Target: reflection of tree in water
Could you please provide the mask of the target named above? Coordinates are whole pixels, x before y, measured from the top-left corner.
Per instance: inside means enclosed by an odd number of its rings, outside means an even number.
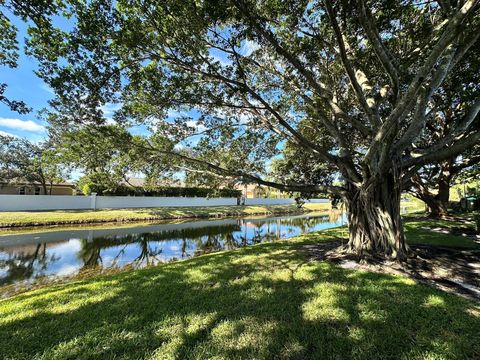
[[[315,228],[318,224],[329,222],[330,220],[329,213],[321,216],[266,220],[265,221],[257,220],[251,220],[239,219],[238,223],[240,231],[235,232],[227,231],[222,233],[205,235],[196,240],[196,248],[195,255],[221,250],[227,250],[249,245],[280,239],[285,232],[288,234],[297,231],[304,233],[308,232]]]
[[[138,266],[139,265],[153,265],[159,261],[158,257],[162,252],[162,248],[153,248],[149,246],[149,242],[150,242],[148,234],[143,234],[137,241],[140,247],[140,253],[138,257],[134,259],[133,263]]]
[[[6,270],[6,274],[0,278],[0,285],[10,284],[17,281],[40,276],[47,268],[49,264],[59,260],[59,258],[52,255],[47,257],[46,247],[46,243],[40,243],[35,245],[35,249],[33,253],[21,252],[17,252],[12,254],[7,253],[8,258],[0,260],[0,268]]]
[[[129,265],[136,267],[154,264],[163,260],[173,260],[223,250],[228,250],[253,244],[280,239],[283,235],[295,232],[305,233],[311,231],[319,224],[340,219],[341,211],[320,216],[263,220],[254,220],[238,219],[235,223],[186,229],[122,234],[80,240],[81,248],[76,256],[83,264],[81,271],[94,268],[118,267],[122,261],[126,252],[137,251],[133,260],[129,261]],[[52,262],[59,260],[53,256],[46,256],[46,244],[37,244],[34,253],[21,252],[9,254],[7,260],[0,260],[0,268],[7,269],[6,274],[0,280],[0,284],[4,284],[39,276],[45,271]],[[176,243],[176,253],[165,253],[162,243],[165,239]],[[107,264],[102,257],[102,253],[108,249],[114,251],[113,258],[109,257]]]
[[[157,258],[162,251],[161,249],[151,248],[150,242],[158,240],[158,237],[153,233],[142,233],[140,234],[116,235],[99,238],[95,238],[92,242],[85,239],[81,239],[81,249],[77,255],[79,259],[83,261],[83,268],[102,267],[117,267],[119,262],[124,254],[127,247],[131,244],[137,244],[139,249],[139,255],[131,262],[135,267],[144,264],[149,265],[159,260]],[[102,250],[118,246],[122,246],[115,256],[112,259],[110,264],[104,264],[102,257]]]
[[[194,241],[198,247],[213,248],[217,249],[219,245],[217,245],[218,241],[212,238],[225,232],[229,234],[238,229],[238,225],[228,225],[224,226],[219,226],[203,228],[186,229],[154,232],[137,233],[122,235],[115,235],[97,238],[92,241],[85,239],[81,240],[81,249],[77,257],[82,260],[84,264],[84,268],[91,267],[103,267],[107,265],[103,263],[102,254],[102,250],[123,245],[124,245],[114,257],[109,267],[116,267],[124,254],[127,247],[132,244],[138,244],[139,250],[139,255],[130,263],[134,266],[141,266],[154,264],[160,262],[159,255],[163,252],[161,248],[152,246],[153,242],[175,239],[181,241],[180,252],[182,258],[188,257],[188,243]],[[206,241],[204,245],[202,240],[205,236],[210,237],[210,241]]]
[[[263,221],[255,221],[247,222],[248,226],[245,226],[243,237],[245,241],[245,246],[248,243],[252,244],[280,239],[284,233],[290,234],[298,231],[301,233],[306,233],[312,231],[318,225],[332,221],[329,213],[324,215],[308,217],[286,218]],[[249,239],[247,238],[246,227],[253,228],[253,236]],[[334,221],[338,220],[338,214]]]

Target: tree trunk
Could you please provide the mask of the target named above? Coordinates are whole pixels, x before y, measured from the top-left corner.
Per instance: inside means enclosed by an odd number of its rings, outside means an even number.
[[[402,260],[407,256],[407,249],[404,238],[403,227],[400,212],[400,199],[402,186],[400,181],[397,176],[389,175],[381,179],[369,182],[369,185],[364,188],[356,188],[352,185],[347,199],[349,224],[349,238],[348,249],[356,253],[361,256],[370,256],[375,255]]]
[[[448,214],[448,208],[450,188],[450,184],[452,177],[448,170],[443,170],[438,178],[437,183],[438,190],[437,194],[433,193],[425,186],[417,186],[417,193],[415,196],[425,202],[428,208],[429,217],[434,218],[445,218]]]
[[[438,195],[429,195],[427,196],[421,196],[421,200],[423,200],[426,204],[428,208],[429,217],[434,218],[442,218],[448,215],[448,208],[447,210],[448,202],[443,202]]]
[[[434,215],[431,211],[432,216],[435,215],[438,217],[444,217],[448,215],[448,206],[449,200],[450,186],[451,178],[449,170],[448,174],[444,174],[444,176],[441,176],[438,183],[438,193],[436,197],[438,200],[438,205],[436,210]]]
[[[42,187],[44,195],[48,195],[48,193],[47,186],[45,182],[42,182]]]

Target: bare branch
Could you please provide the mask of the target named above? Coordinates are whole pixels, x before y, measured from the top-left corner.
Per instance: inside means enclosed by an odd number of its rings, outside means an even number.
[[[412,121],[404,134],[397,142],[393,148],[391,153],[398,155],[416,139],[420,136],[422,130],[425,126],[427,120],[426,109],[428,102],[434,92],[440,85],[443,81],[451,67],[451,63],[455,54],[453,46],[450,48],[444,56],[444,60],[436,69],[430,82],[427,86],[422,87],[417,97],[417,101]]]
[[[284,47],[272,32],[264,28],[252,14],[252,9],[247,6],[242,0],[236,0],[237,7],[248,20],[253,28],[266,40],[271,44],[275,51],[290,63],[307,81],[317,95],[325,99],[332,110],[337,116],[348,121],[365,136],[369,136],[372,135],[372,130],[360,122],[347,115],[333,100],[333,94],[322,84],[317,81],[314,74],[306,68],[304,64]]]
[[[342,62],[349,78],[350,82],[359,101],[361,106],[367,115],[369,119],[372,124],[380,124],[380,120],[377,115],[373,110],[371,106],[367,101],[364,94],[361,86],[357,80],[356,74],[354,69],[348,57],[342,32],[336,18],[336,16],[331,4],[330,0],[326,0],[325,3],[328,15],[336,36],[339,47],[340,55]]]
[[[204,172],[210,173],[227,177],[233,177],[245,179],[251,182],[285,191],[295,191],[307,193],[318,193],[320,192],[338,194],[340,195],[345,193],[345,189],[337,186],[320,185],[310,184],[283,184],[265,180],[256,175],[251,174],[240,170],[230,170],[203,160],[187,156],[174,151],[161,150],[151,146],[149,150],[156,153],[175,157],[184,161],[201,167]]]
[[[416,165],[423,165],[428,163],[437,162],[458,155],[467,149],[475,145],[477,145],[480,140],[480,131],[476,131],[452,144],[451,146],[445,147],[437,151],[437,145],[433,146],[425,151],[425,154],[417,157],[412,157],[405,159],[402,163],[402,167],[408,167]]]
[[[399,85],[398,70],[393,60],[393,57],[383,43],[376,27],[374,19],[370,11],[367,7],[364,0],[358,0],[358,6],[360,10],[360,20],[369,40],[371,43],[378,58],[387,72],[391,80],[395,100],[398,97]]]
[[[470,14],[472,9],[477,5],[478,0],[468,0],[453,17],[449,19],[447,24],[443,33],[433,47],[428,57],[411,82],[408,89],[398,104],[387,119],[383,124],[377,133],[364,159],[365,163],[371,161],[375,154],[377,154],[378,149],[386,143],[390,143],[393,138],[396,134],[396,130],[400,122],[405,118],[415,102],[414,100],[418,92],[427,80],[429,74],[437,62],[447,49],[451,47],[452,42],[454,41],[463,22]]]

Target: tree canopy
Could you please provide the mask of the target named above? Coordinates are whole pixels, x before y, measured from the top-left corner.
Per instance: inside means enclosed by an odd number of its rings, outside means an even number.
[[[406,252],[399,210],[400,192],[422,166],[454,157],[480,141],[478,87],[472,86],[470,78],[459,77],[455,92],[470,91],[472,95],[456,113],[447,132],[425,142],[424,135],[434,120],[436,97],[455,97],[444,92],[443,85],[459,67],[468,66],[478,69],[478,64],[466,61],[470,51],[478,45],[480,18],[479,1],[364,1],[340,2],[307,0],[269,1],[236,0],[230,1],[114,1],[99,0],[88,2],[70,2],[67,6],[74,28],[66,30],[38,26],[31,29],[30,50],[42,63],[38,73],[56,91],[57,97],[52,104],[58,124],[68,127],[104,124],[101,105],[116,103],[122,105],[113,118],[122,125],[147,124],[153,133],[142,145],[144,154],[154,161],[165,161],[180,168],[240,178],[290,191],[333,193],[344,198],[349,208],[350,249],[360,253],[376,251],[395,257],[403,257]],[[291,161],[290,170],[312,163],[341,175],[341,182],[334,185],[332,176],[314,176],[315,170],[302,176],[285,176],[276,182],[263,178],[272,158],[283,153],[283,161]],[[168,116],[173,110],[185,114],[173,121]]]
[[[19,38],[18,29],[12,22],[12,17],[17,17],[26,22],[28,21],[35,26],[49,31],[53,31],[53,26],[51,22],[51,17],[61,12],[63,5],[62,0],[0,0],[0,68],[3,66],[15,69],[18,65],[18,60],[21,49]],[[32,110],[23,100],[14,100],[6,95],[8,84],[0,81],[0,101],[10,109],[19,113],[27,113]]]
[[[63,164],[59,155],[49,142],[38,144],[31,142],[27,140],[0,135],[0,180],[15,183],[36,183],[42,187],[44,196],[50,193],[48,187],[55,183],[63,181],[67,177],[68,171],[68,167]]]

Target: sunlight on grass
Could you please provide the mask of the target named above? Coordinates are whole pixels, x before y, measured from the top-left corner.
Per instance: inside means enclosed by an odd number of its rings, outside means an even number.
[[[422,221],[420,222],[408,222],[404,225],[406,241],[410,244],[424,244],[438,246],[446,246],[462,248],[477,248],[480,246],[471,239],[465,236],[448,234],[443,233],[429,229],[431,227],[431,222],[426,222]],[[454,224],[450,224],[450,226],[457,226],[455,223]]]
[[[134,354],[146,358],[264,358],[274,356],[315,357],[341,356],[349,354],[364,358],[383,358],[402,354],[413,358],[474,356],[480,349],[474,339],[480,320],[467,311],[477,311],[478,306],[453,295],[443,293],[396,276],[347,271],[325,263],[307,262],[303,255],[295,250],[303,241],[277,242],[202,257],[161,267],[96,278],[90,280],[33,291],[0,302],[0,325],[3,357],[24,358],[129,357]],[[437,338],[448,345],[440,347],[433,341]]]
[[[318,234],[307,234],[292,240],[267,243],[151,268],[95,277],[73,283],[48,287],[22,294],[0,301],[0,358],[21,359],[110,358],[180,359],[283,358],[359,358],[370,359],[403,358],[408,359],[479,358],[480,345],[477,339],[480,326],[480,305],[456,296],[418,284],[407,278],[392,275],[346,270],[324,262],[310,261],[298,247],[321,241],[328,241],[345,235],[345,229],[332,229]]]

